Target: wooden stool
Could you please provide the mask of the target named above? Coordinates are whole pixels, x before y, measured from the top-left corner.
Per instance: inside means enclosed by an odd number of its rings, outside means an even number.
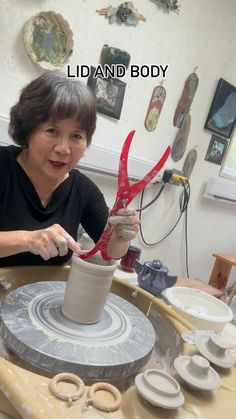
[[[228,254],[213,253],[213,256],[216,258],[215,263],[212,270],[211,275],[209,282],[209,286],[210,285],[218,289],[220,289],[224,290],[226,287],[227,283],[231,270],[233,266],[236,266],[236,257]]]

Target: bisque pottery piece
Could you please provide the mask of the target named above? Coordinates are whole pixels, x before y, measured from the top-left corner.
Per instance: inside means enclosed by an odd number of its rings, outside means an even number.
[[[203,334],[195,336],[194,342],[199,352],[206,358],[211,362],[216,365],[223,368],[229,368],[233,367],[235,363],[235,359],[232,353],[228,349],[228,345],[220,334],[213,333],[212,335]]]
[[[137,278],[140,287],[153,294],[159,296],[166,288],[171,287],[175,284],[177,280],[177,276],[172,276],[168,275],[168,268],[162,264],[162,262],[158,260],[148,261],[144,262],[143,264],[136,260],[135,265],[135,270],[138,275]]]
[[[72,263],[66,286],[65,295],[62,310],[63,314],[69,319],[82,324],[92,324],[98,322],[101,318],[104,308],[110,289],[114,272],[117,267],[117,262],[111,259],[109,262],[104,261],[98,253],[86,260],[83,260],[76,256],[72,256]]]
[[[220,385],[220,379],[218,374],[210,365],[209,361],[203,357],[198,355],[194,355],[192,356],[180,356],[176,358],[174,362],[174,366],[177,372],[182,379],[191,387],[195,389],[204,390],[212,390],[217,389]]]
[[[51,393],[59,399],[67,401],[69,406],[71,406],[73,401],[79,399],[82,395],[84,391],[84,383],[80,378],[80,377],[74,374],[68,373],[60,373],[53,377],[48,386]],[[72,382],[76,385],[77,391],[72,393],[65,392],[61,390],[58,384],[59,382],[64,380],[70,381]]]
[[[159,406],[164,408],[173,409],[177,408],[183,405],[184,401],[184,397],[180,389],[178,382],[168,374],[161,370],[153,369],[147,369],[144,373],[138,374],[135,378],[135,383],[137,390],[140,394],[143,397],[154,406]]]
[[[116,387],[109,383],[105,382],[97,382],[92,385],[88,390],[87,396],[88,398],[87,403],[92,405],[95,407],[99,410],[101,410],[105,412],[111,412],[115,411],[119,409],[122,401],[122,396],[120,392]],[[100,390],[105,390],[113,395],[114,399],[115,400],[111,403],[104,402],[95,397],[95,393]]]

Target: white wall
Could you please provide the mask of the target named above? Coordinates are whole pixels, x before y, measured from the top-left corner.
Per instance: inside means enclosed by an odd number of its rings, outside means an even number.
[[[220,166],[204,161],[211,134],[203,129],[206,118],[218,80],[220,76],[236,86],[235,66],[236,62],[235,51],[236,33],[235,28],[236,0],[178,0],[181,6],[179,15],[173,12],[167,13],[152,0],[134,0],[135,7],[148,19],[146,23],[142,22],[136,27],[131,27],[109,23],[104,17],[97,14],[95,10],[111,4],[116,5],[122,3],[116,0],[109,2],[101,0],[95,2],[72,0],[66,2],[61,0],[0,0],[0,67],[1,71],[0,86],[1,96],[0,113],[7,116],[10,108],[18,98],[19,91],[24,84],[44,71],[30,60],[24,48],[23,39],[23,25],[33,15],[42,10],[53,10],[62,14],[69,22],[74,34],[74,52],[70,62],[73,67],[77,64],[98,65],[101,48],[105,44],[125,49],[131,54],[131,64],[170,64],[164,86],[168,92],[157,130],[147,133],[143,124],[153,88],[158,85],[161,79],[144,78],[132,79],[127,74],[124,79],[127,85],[121,119],[117,121],[99,114],[97,130],[93,142],[108,147],[119,152],[124,139],[131,129],[136,129],[136,134],[131,151],[133,155],[154,161],[158,160],[166,146],[173,143],[177,131],[172,122],[175,109],[182,92],[183,86],[188,75],[198,66],[199,86],[191,108],[192,122],[187,151],[197,144],[198,159],[191,177],[191,198],[188,215],[189,235],[189,267],[191,276],[195,276],[207,281],[214,261],[213,252],[222,252],[235,254],[235,205],[206,200],[202,196],[205,183],[209,177],[218,175]],[[162,237],[173,224],[178,215],[178,198],[181,188],[167,187],[159,202],[143,213],[143,229],[146,240],[152,242]],[[142,260],[160,258],[169,268],[171,273],[186,277],[184,258],[184,243],[183,220],[176,230],[163,244],[152,248],[143,247]],[[106,196],[109,206],[113,203],[116,184],[115,180],[94,177]],[[145,196],[145,202],[152,198],[158,189],[156,185],[148,190]],[[176,166],[181,169],[186,155]],[[231,280],[236,279],[236,273],[232,273]],[[139,237],[135,243],[141,246]]]

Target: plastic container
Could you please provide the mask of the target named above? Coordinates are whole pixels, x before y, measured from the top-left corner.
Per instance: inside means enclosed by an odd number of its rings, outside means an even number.
[[[173,287],[165,290],[164,295],[175,310],[177,312],[199,329],[203,329],[212,330],[218,332],[222,331],[226,323],[232,321],[233,317],[233,312],[225,303],[215,297],[196,289],[185,287]]]

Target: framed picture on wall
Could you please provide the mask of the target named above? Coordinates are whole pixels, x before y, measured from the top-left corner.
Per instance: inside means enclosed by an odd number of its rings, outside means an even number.
[[[218,83],[213,99],[207,118],[204,128],[209,130],[217,134],[226,138],[230,138],[236,121],[236,87],[221,78]]]
[[[215,135],[212,135],[208,148],[205,158],[205,160],[209,161],[216,164],[221,165],[228,145],[228,141],[226,139],[219,137]]]
[[[93,92],[96,98],[97,110],[101,113],[117,119],[121,118],[120,117],[125,91],[126,85],[127,84],[118,79],[112,78],[93,77],[95,71],[95,67],[91,67],[91,71],[87,83]]]

